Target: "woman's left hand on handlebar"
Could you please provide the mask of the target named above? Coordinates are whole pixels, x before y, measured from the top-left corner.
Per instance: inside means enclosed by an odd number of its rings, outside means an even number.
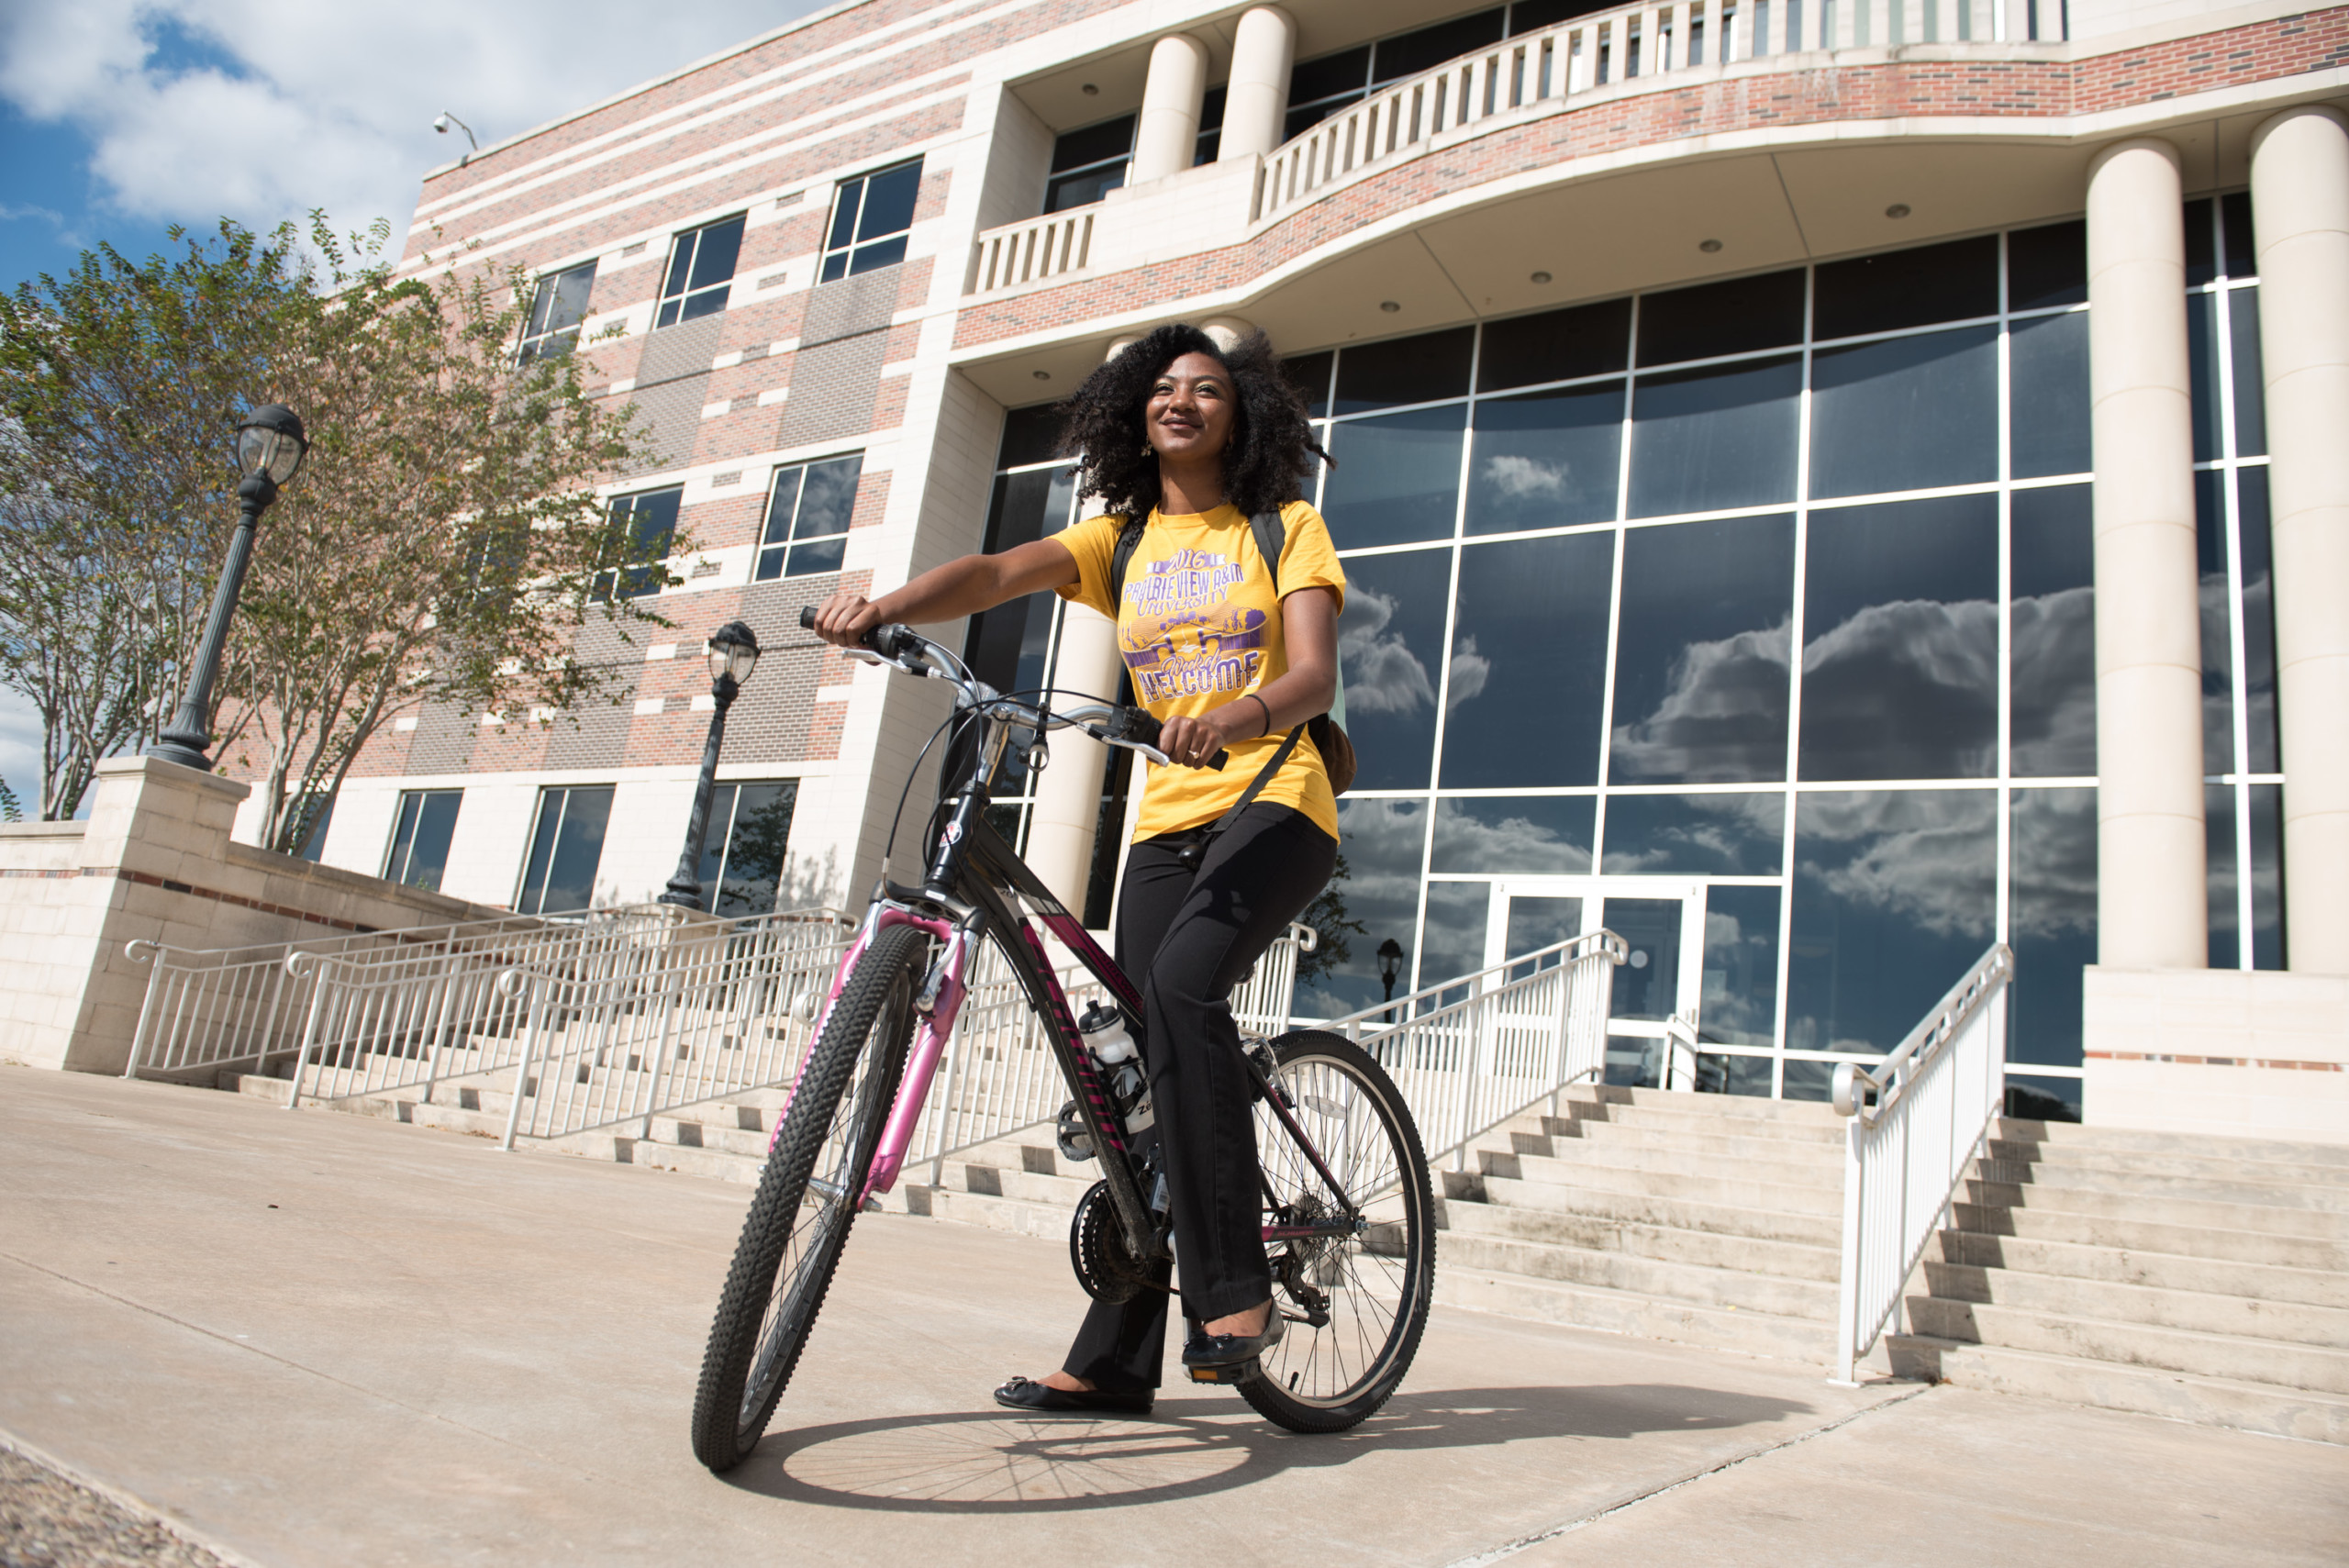
[[[842,590],[836,593],[817,610],[813,630],[824,640],[841,647],[860,647],[865,635],[882,623],[883,617],[875,606],[861,595],[850,590]]]
[[[1254,739],[1257,727],[1249,722],[1257,711],[1253,701],[1241,705],[1225,705],[1200,717],[1175,716],[1163,721],[1157,746],[1175,764],[1190,767],[1204,767],[1217,751],[1226,750],[1236,741]]]

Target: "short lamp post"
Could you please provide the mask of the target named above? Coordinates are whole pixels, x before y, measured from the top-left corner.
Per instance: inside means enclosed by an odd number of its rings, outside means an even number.
[[[700,911],[707,909],[698,873],[706,849],[712,796],[728,711],[758,663],[760,650],[753,631],[739,619],[723,625],[708,640],[707,654],[712,678],[711,695],[714,706],[680,862],[659,902]]]
[[[300,467],[307,448],[302,423],[291,410],[274,404],[256,408],[238,428],[238,462],[243,476],[237,492],[241,509],[182,705],[147,755],[208,773],[212,765],[207,757],[212,688],[255,539],[259,519]]]
[[[1384,1000],[1391,1005],[1395,986],[1400,974],[1405,954],[1404,951],[1396,940],[1390,937],[1382,940],[1376,951],[1380,975],[1384,990]],[[1391,1024],[1393,1020],[1391,1010],[1385,1020]]]

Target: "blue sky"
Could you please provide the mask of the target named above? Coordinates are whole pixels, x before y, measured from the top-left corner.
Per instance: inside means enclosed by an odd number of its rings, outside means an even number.
[[[322,207],[342,233],[387,219],[396,252],[425,172],[464,150],[462,134],[436,135],[431,123],[445,109],[470,124],[484,146],[818,10],[816,0],[698,0],[691,6],[649,7],[635,0],[8,0],[0,4],[0,288],[70,269],[82,250],[103,240],[137,258],[164,248],[173,223],[207,234],[224,215],[260,230]],[[21,700],[0,688],[0,773],[27,802],[38,798],[39,726]]]

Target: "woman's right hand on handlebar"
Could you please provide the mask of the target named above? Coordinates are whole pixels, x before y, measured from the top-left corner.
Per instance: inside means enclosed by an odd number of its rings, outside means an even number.
[[[821,639],[839,646],[851,648],[862,646],[864,637],[885,619],[876,607],[861,594],[844,589],[832,595],[816,612],[813,629]]]

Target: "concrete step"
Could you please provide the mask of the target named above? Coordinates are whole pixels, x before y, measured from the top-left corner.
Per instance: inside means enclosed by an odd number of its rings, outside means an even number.
[[[918,1184],[903,1184],[882,1199],[884,1208],[1020,1234],[1065,1241],[1069,1232],[1072,1213],[1065,1207],[1025,1202],[1016,1198]]]
[[[1830,1182],[1840,1184],[1843,1150],[1837,1144],[1799,1141],[1762,1132],[1704,1132],[1684,1128],[1620,1124],[1613,1121],[1575,1119],[1566,1122],[1566,1132],[1553,1130],[1560,1118],[1544,1118],[1553,1124],[1542,1141],[1551,1147],[1522,1149],[1527,1134],[1515,1135],[1523,1152],[1567,1154],[1571,1144],[1611,1155],[1636,1151],[1679,1155],[1720,1163],[1732,1162],[1742,1168],[1749,1162],[1779,1165],[1817,1173]]]
[[[1482,1177],[1448,1172],[1442,1180],[1446,1195],[1513,1207],[1837,1249],[1841,1246],[1841,1213],[1793,1212],[1742,1204],[1684,1198],[1637,1189],[1613,1190],[1552,1182],[1528,1182],[1495,1175]]]
[[[2349,1397],[2249,1381],[2205,1376],[2006,1347],[1968,1343],[1920,1335],[1889,1335],[1886,1342],[1896,1375],[2007,1394],[2022,1395],[2306,1440],[2349,1444]]]
[[[1717,1230],[1635,1222],[1557,1209],[1530,1207],[1449,1198],[1443,1203],[1444,1228],[1460,1234],[1620,1253],[1663,1262],[1744,1270],[1782,1278],[1833,1284],[1839,1275],[1839,1253],[1834,1248],[1725,1233]]]
[[[2349,1351],[2277,1340],[2095,1319],[1995,1305],[1912,1296],[1906,1302],[1915,1332],[1958,1342],[1993,1345],[2190,1373],[2349,1396]]]
[[[2257,1232],[2323,1241],[2349,1241],[2349,1216],[2330,1211],[2165,1195],[2151,1196],[2135,1191],[2069,1186],[2034,1182],[2027,1184],[1987,1182],[1969,1177],[1961,1184],[1962,1200],[1981,1207],[2015,1208],[2114,1219]]]
[[[2339,1270],[2280,1266],[2147,1251],[1982,1234],[1953,1229],[1942,1231],[1926,1252],[1931,1261],[2062,1277],[2164,1289],[2238,1294],[2271,1302],[2292,1302],[2349,1309],[2349,1273]]]
[[[2062,1164],[2043,1164],[1985,1159],[1975,1162],[1971,1174],[1980,1181],[2030,1185],[2033,1193],[2094,1192],[2128,1195],[2143,1204],[2156,1206],[2169,1198],[2332,1214],[2349,1219],[2349,1185],[2278,1181],[2256,1181],[2140,1172],[2121,1172]]]
[[[1643,1295],[1591,1284],[1537,1279],[1476,1268],[1453,1262],[1447,1253],[1436,1272],[1435,1302],[1512,1317],[1716,1349],[1825,1365],[1832,1355],[1832,1331],[1830,1324],[1772,1314],[1661,1300]]]
[[[1631,1107],[1637,1110],[1691,1114],[1723,1123],[1744,1122],[1829,1129],[1840,1135],[1842,1118],[1822,1103],[1612,1086],[1576,1085],[1566,1092],[1569,1099],[1576,1103]]]
[[[1446,1266],[1559,1283],[1593,1285],[1675,1303],[1832,1323],[1837,1288],[1833,1283],[1786,1278],[1742,1270],[1663,1261],[1616,1251],[1603,1251],[1453,1229],[1441,1245]]]
[[[1664,1196],[1733,1207],[1841,1217],[1841,1187],[1753,1179],[1741,1173],[1724,1173],[1718,1165],[1709,1173],[1661,1171],[1607,1163],[1592,1159],[1569,1160],[1479,1151],[1480,1163],[1485,1175],[1529,1183]]]
[[[2332,1271],[2349,1268],[2349,1242],[2321,1237],[2301,1237],[2217,1225],[2176,1222],[2141,1215],[2142,1206],[2112,1205],[2110,1213],[2085,1213],[1960,1201],[1952,1206],[1959,1229],[1974,1234],[2175,1255],[2211,1261]]]
[[[2026,1163],[2043,1168],[2184,1177],[2210,1182],[2245,1181],[2337,1188],[2349,1187],[2349,1166],[2314,1165],[2290,1161],[2246,1160],[2221,1153],[2150,1152],[1992,1138],[1987,1150],[1991,1160]]]
[[[944,1161],[941,1186],[948,1190],[1007,1198],[1033,1207],[1057,1208],[1065,1218],[1098,1177],[1044,1174],[991,1165],[966,1164],[955,1158]]]
[[[1717,1103],[1727,1104],[1730,1097],[1682,1095],[1675,1098],[1686,1103],[1659,1105],[1574,1105],[1572,1116],[1552,1119],[1583,1125],[1712,1137],[1727,1135],[1766,1140],[1806,1149],[1827,1148],[1841,1152],[1847,1138],[1838,1118],[1830,1125],[1809,1118],[1796,1119],[1720,1114],[1710,1108]]]
[[[2120,1129],[2093,1124],[2043,1122],[2000,1118],[1994,1124],[1994,1136],[2005,1140],[2037,1142],[2053,1147],[2120,1152],[2176,1153],[2193,1156],[2282,1162],[2302,1166],[2349,1169],[2349,1144],[2321,1144],[2273,1140]]]
[[[224,1071],[218,1074],[217,1087],[221,1090],[282,1106],[288,1103],[293,1086],[290,1080],[272,1075]]]
[[[2264,1300],[2246,1294],[2185,1290],[2074,1278],[1929,1260],[1921,1265],[1933,1299],[1994,1305],[2035,1312],[2349,1350],[2349,1310],[2304,1303]]]
[[[1515,1155],[1538,1168],[1598,1166],[1653,1174],[1714,1178],[1731,1177],[1750,1183],[1841,1190],[1841,1162],[1805,1162],[1744,1157],[1653,1146],[1628,1146],[1576,1138],[1556,1138],[1519,1133],[1513,1137],[1513,1148],[1479,1143],[1475,1152],[1482,1162]]]

